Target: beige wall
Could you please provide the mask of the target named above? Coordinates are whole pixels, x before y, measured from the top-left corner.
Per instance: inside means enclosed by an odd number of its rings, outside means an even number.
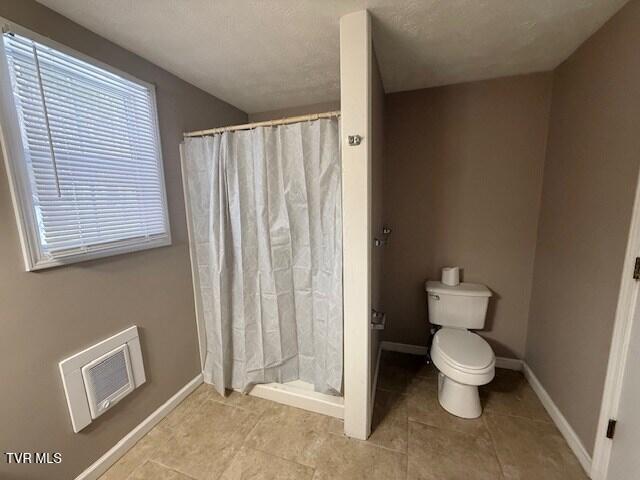
[[[385,255],[383,301],[388,317],[384,340],[426,345],[427,337],[425,279],[439,279],[441,266],[458,265],[464,268],[463,280],[487,284],[494,293],[489,309],[486,329],[482,332],[499,356],[522,357],[524,353],[551,89],[551,74],[530,75],[387,95],[385,119],[386,131],[386,220],[393,230]]]
[[[0,165],[0,451],[63,452],[63,463],[57,466],[7,465],[2,457],[0,464],[0,478],[67,480],[73,478],[194,377],[200,371],[178,149],[182,131],[247,121],[244,113],[214,98],[140,58],[112,44],[32,1],[21,0],[11,1],[3,0],[0,4],[0,15],[156,85],[169,208],[173,239],[173,246],[34,273],[25,273],[3,158]],[[73,434],[56,363],[63,358],[133,324],[139,325],[148,382],[80,434]]]
[[[340,110],[340,101],[334,101],[294,107],[257,113],[253,113],[249,114],[249,122],[255,122],[284,118],[294,116],[333,111]]]
[[[640,158],[640,64],[637,59],[640,42],[640,1],[633,0],[555,71],[549,135],[526,355],[527,362],[576,432],[590,453],[593,448],[624,255]]]

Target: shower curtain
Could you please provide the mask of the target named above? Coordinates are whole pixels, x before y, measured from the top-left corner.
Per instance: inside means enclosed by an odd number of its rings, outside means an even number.
[[[182,154],[189,215],[191,244],[199,314],[203,317],[206,333],[205,381],[213,385],[221,395],[230,388],[248,391],[253,384],[302,380],[313,384],[316,391],[334,394],[341,393],[343,366],[342,244],[341,175],[338,119],[321,119],[313,121],[185,139]]]

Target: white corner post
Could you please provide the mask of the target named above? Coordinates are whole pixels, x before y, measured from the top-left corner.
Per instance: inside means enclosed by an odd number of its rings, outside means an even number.
[[[367,11],[359,11],[340,18],[341,129],[343,189],[344,341],[344,431],[347,436],[364,440],[370,435],[372,406],[370,401],[371,381],[370,363],[371,355],[370,320],[371,310],[371,156],[371,73],[372,51],[370,16]]]

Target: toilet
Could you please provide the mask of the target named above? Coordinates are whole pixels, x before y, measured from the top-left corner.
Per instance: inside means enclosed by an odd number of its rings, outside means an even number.
[[[456,416],[469,419],[479,417],[482,412],[478,390],[479,386],[487,384],[495,377],[495,356],[489,344],[481,337],[469,330],[484,328],[488,303],[492,293],[485,285],[465,282],[450,286],[438,281],[427,281],[426,286],[429,317],[430,324],[442,326],[434,335],[430,352],[432,360],[438,371],[438,399],[441,406],[450,413]]]

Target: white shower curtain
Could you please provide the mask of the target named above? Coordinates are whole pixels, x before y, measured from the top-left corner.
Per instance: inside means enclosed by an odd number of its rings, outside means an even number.
[[[225,388],[248,390],[252,384],[302,380],[313,384],[317,392],[339,394],[342,388],[343,350],[341,179],[338,121],[333,118],[184,139],[183,164],[190,216],[191,246],[196,265],[196,299],[206,330],[205,380],[223,394]]]

